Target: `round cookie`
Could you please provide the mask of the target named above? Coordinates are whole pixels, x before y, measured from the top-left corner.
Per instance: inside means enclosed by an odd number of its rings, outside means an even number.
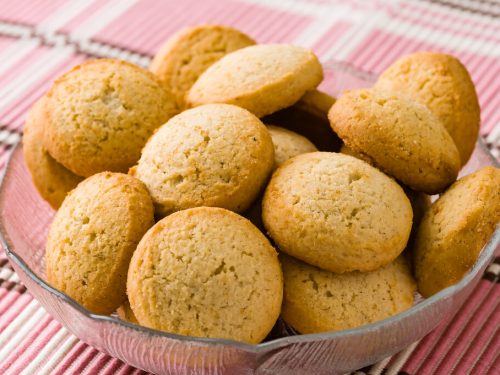
[[[177,212],[163,219],[147,232],[133,255],[128,274],[127,291],[132,309],[141,325],[177,334],[201,337],[231,339],[255,344],[263,340],[272,328],[280,313],[283,289],[282,273],[276,252],[262,233],[247,220],[228,210],[211,207],[201,207]]]
[[[425,106],[406,97],[383,90],[363,89],[347,92],[336,101],[329,113],[330,125],[349,148],[369,159],[371,163],[412,189],[430,194],[434,194],[443,190],[456,179],[460,166],[460,158],[454,142],[440,122]]]
[[[201,25],[183,29],[171,37],[159,50],[151,63],[150,70],[159,77],[169,91],[175,95],[179,108],[185,108],[185,95],[200,75],[211,65],[230,52],[255,44],[254,40],[241,32],[230,27],[218,25]]]
[[[376,83],[376,87],[401,92],[427,106],[440,120],[454,141],[460,154],[462,166],[466,164],[472,154],[478,137],[480,122],[480,108],[474,85],[467,70],[457,58],[446,54],[430,52],[418,52],[399,59],[383,72]]]
[[[118,316],[120,319],[131,323],[138,324],[140,324],[139,323],[132,310],[129,302],[128,299],[116,310]]]
[[[163,216],[179,210],[200,206],[217,206],[240,212],[248,208],[260,191],[272,169],[274,161],[274,147],[268,131],[259,119],[243,108],[225,104],[212,104],[198,107],[185,111],[174,117],[158,130],[147,143],[136,168],[132,169],[130,173],[143,181],[148,188],[155,204],[157,214]]]
[[[316,147],[307,138],[287,129],[271,125],[268,125],[267,127],[272,139],[274,146],[275,163],[274,164],[275,168],[280,166],[289,159],[300,154],[317,151]]]
[[[54,160],[46,150],[41,141],[46,123],[46,118],[44,100],[42,96],[33,106],[28,115],[23,131],[23,150],[25,162],[31,174],[33,182],[39,193],[54,209],[58,209],[65,198],[68,192],[75,188],[84,178],[76,175]]]
[[[475,263],[483,247],[491,236],[500,220],[500,169],[492,167],[486,167],[457,181],[436,201],[426,213],[418,229],[413,247],[415,269],[419,292],[425,297],[429,297],[443,289],[458,282]]]
[[[124,174],[107,172],[103,172],[86,179],[70,192],[55,216],[49,231],[46,248],[47,281],[54,287],[65,293],[92,312],[107,315],[115,311],[126,299],[126,283],[127,271],[132,254],[143,235],[153,223],[153,206],[146,188],[139,180]]]
[[[155,129],[166,122],[177,111],[174,98],[164,87],[154,74],[135,65],[123,61],[108,59],[100,59],[86,62],[77,66],[55,81],[47,96],[47,124],[44,134],[44,144],[50,154],[60,163],[77,175],[88,176],[103,171],[126,172],[139,159],[142,148]]]
[[[353,157],[336,153],[316,152],[296,156],[288,161],[274,173],[266,189],[263,201],[263,223],[280,250],[313,265],[329,271],[341,273],[357,270],[368,271],[378,268],[394,260],[403,250],[407,244],[412,222],[412,211],[410,203],[400,186],[393,180],[375,168]]]
[[[224,103],[233,104],[245,108],[259,117],[269,114],[290,106],[297,102],[307,91],[316,87],[321,81],[323,77],[322,68],[317,58],[312,51],[297,46],[273,44],[265,44],[247,47],[228,54],[207,69],[194,84],[187,95],[187,101],[192,106],[210,103]]]
[[[416,287],[406,260],[401,256],[394,261],[374,271],[361,273],[356,271],[342,274],[338,274],[322,270],[285,255],[280,256],[284,278],[284,292],[282,312],[282,318],[295,329],[303,334],[342,330],[358,327],[388,318],[409,308],[413,305],[414,294]]]

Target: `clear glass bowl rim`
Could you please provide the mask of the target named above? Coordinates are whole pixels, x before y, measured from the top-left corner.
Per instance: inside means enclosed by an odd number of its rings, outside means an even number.
[[[456,284],[444,289],[407,310],[394,316],[374,323],[351,329],[310,334],[304,334],[280,338],[254,345],[227,339],[204,338],[179,335],[152,329],[127,322],[112,316],[94,314],[65,294],[55,289],[48,284],[33,271],[16,252],[12,250],[13,246],[9,243],[5,228],[0,223],[0,243],[3,247],[9,259],[27,274],[34,282],[53,295],[68,304],[79,313],[97,322],[105,322],[119,325],[151,335],[162,337],[187,343],[195,343],[205,345],[211,345],[226,346],[256,354],[267,352],[292,344],[329,340],[354,335],[361,335],[367,332],[382,330],[396,322],[410,317],[417,314],[422,310],[442,299],[450,298],[466,287],[492,258],[497,247],[500,243],[500,224],[496,229],[489,241],[482,251],[473,268]],[[3,194],[4,184],[4,179],[11,167],[11,159],[16,152],[21,152],[23,142],[18,142],[10,152],[6,165],[0,179],[0,195]],[[500,163],[493,157],[480,137],[477,142],[482,150],[488,155],[494,166],[500,167]]]

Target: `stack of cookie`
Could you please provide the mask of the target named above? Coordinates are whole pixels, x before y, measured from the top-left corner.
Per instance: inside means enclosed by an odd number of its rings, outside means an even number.
[[[257,45],[249,36],[231,28],[209,25],[185,29],[166,42],[147,71],[126,62],[106,59],[86,62],[62,76],[32,110],[27,121],[24,140],[25,160],[41,196],[58,210],[49,232],[46,251],[47,281],[96,314],[117,313],[122,319],[155,329],[183,335],[231,339],[251,343],[262,342],[280,316],[300,334],[352,328],[390,317],[412,306],[416,287],[426,297],[458,281],[469,270],[500,218],[500,171],[489,167],[454,183],[473,150],[479,125],[479,109],[474,87],[463,65],[450,56],[430,53],[414,54],[395,63],[381,77],[374,88],[344,93],[337,101],[316,89],[323,76],[321,64],[310,50],[290,45]],[[428,194],[444,193],[432,206]],[[416,283],[409,263],[414,258]]]

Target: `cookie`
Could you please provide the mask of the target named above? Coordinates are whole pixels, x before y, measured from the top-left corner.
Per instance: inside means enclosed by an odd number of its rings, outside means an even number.
[[[414,243],[414,262],[419,292],[425,297],[429,297],[443,289],[460,281],[476,261],[483,247],[492,235],[500,220],[500,169],[492,167],[486,167],[457,181],[436,201],[426,213],[418,229]]]
[[[311,114],[321,118],[328,119],[328,112],[335,102],[335,98],[326,93],[319,90],[314,89],[314,90],[307,91],[304,95],[294,106],[301,110],[311,113]]]
[[[116,311],[117,314],[120,319],[131,323],[138,324],[140,324],[139,323],[132,310],[129,303],[128,298]]]
[[[373,160],[369,157],[360,152],[357,152],[352,149],[345,144],[344,143],[341,147],[339,152],[343,154],[352,156],[364,161],[369,164],[373,166],[376,166],[373,164]]]
[[[401,92],[425,105],[438,117],[454,141],[461,157],[461,164],[465,165],[473,152],[478,136],[480,124],[480,108],[474,85],[467,70],[457,58],[446,54],[430,52],[418,52],[399,59],[383,72],[375,86],[388,90]]]
[[[274,153],[275,157],[274,168],[275,169],[282,165],[287,160],[299,154],[317,151],[316,147],[306,137],[287,129],[269,124],[267,127],[272,139],[274,146]],[[245,212],[243,215],[247,218],[256,226],[260,229],[264,230],[262,219],[262,196],[259,196]]]
[[[167,89],[175,95],[179,108],[185,108],[185,95],[200,75],[211,65],[230,52],[255,44],[254,40],[241,32],[230,27],[218,25],[202,25],[183,29],[171,37],[156,54],[149,69],[159,77]]]
[[[305,137],[284,128],[271,125],[268,125],[267,127],[272,139],[274,146],[275,163],[274,164],[275,168],[280,166],[289,159],[300,154],[317,151],[316,147]]]
[[[362,89],[347,92],[336,101],[329,113],[330,123],[333,129],[352,150],[370,159],[371,163],[412,189],[430,194],[441,192],[456,179],[460,166],[460,159],[456,146],[444,127],[428,108],[407,97],[382,90]]]
[[[145,183],[149,190],[155,204],[157,214],[163,216],[179,210],[200,206],[217,206],[240,212],[248,208],[263,186],[273,167],[274,159],[274,147],[268,131],[259,119],[245,109],[225,104],[212,104],[198,107],[185,111],[174,117],[158,130],[146,145],[136,168],[131,169],[131,173]]]
[[[77,175],[88,176],[103,171],[125,172],[138,161],[142,148],[155,129],[166,122],[177,111],[174,98],[163,86],[157,77],[150,72],[127,62],[109,59],[100,59],[86,62],[77,66],[55,81],[47,96],[47,124],[44,133],[44,145],[48,151],[57,161]]]
[[[369,272],[353,272],[338,274],[322,270],[285,255],[279,257],[282,263],[284,279],[284,292],[282,312],[282,318],[295,329],[303,334],[342,330],[358,327],[388,318],[409,308],[413,305],[414,294],[416,287],[408,265],[403,257],[399,257],[394,261],[376,270]]]
[[[265,117],[261,119],[264,123],[273,124],[295,132],[305,137],[313,143],[317,149],[321,151],[338,152],[342,143],[339,137],[333,131],[329,123],[328,116],[328,112],[336,99],[325,93],[318,90],[310,90],[295,104]]]
[[[55,216],[49,230],[46,248],[46,258],[47,280],[52,286],[68,295],[93,313],[110,315],[126,300],[126,283],[127,271],[132,254],[143,235],[153,223],[153,206],[145,186],[135,178],[121,173],[102,172],[86,179],[70,192]]]
[[[378,268],[394,260],[405,248],[410,232],[412,221],[412,211],[410,203],[400,186],[393,180],[375,168],[353,157],[336,153],[316,152],[296,156],[277,169],[266,189],[263,201],[263,222],[268,232],[280,250],[313,265],[329,271],[341,273],[357,270],[368,271]]]
[[[251,343],[260,343],[269,332],[279,316],[282,299],[283,285],[282,274],[276,252],[262,233],[247,220],[228,210],[211,207],[200,207],[177,212],[163,219],[146,233],[133,256],[128,273],[127,291],[132,309],[141,325],[172,333],[191,336],[229,339]]]
[[[55,209],[59,208],[65,198],[67,193],[76,187],[84,178],[76,175],[54,160],[46,150],[41,141],[46,123],[46,118],[44,102],[43,96],[33,106],[28,115],[23,132],[23,150],[25,162],[31,174],[33,183],[41,196],[45,200]]]
[[[233,104],[245,108],[259,117],[269,114],[290,106],[297,102],[307,91],[316,87],[321,81],[323,77],[322,68],[317,58],[312,51],[297,46],[273,44],[266,44],[247,47],[228,54],[207,69],[193,85],[187,95],[187,102],[192,106],[210,103],[222,103]]]

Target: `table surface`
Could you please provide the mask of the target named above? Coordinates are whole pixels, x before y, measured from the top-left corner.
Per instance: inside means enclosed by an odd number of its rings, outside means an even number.
[[[455,54],[467,66],[476,85],[482,110],[481,134],[496,157],[500,158],[500,3],[494,0],[354,1],[338,0],[99,0],[0,0],[0,171],[4,168],[9,151],[20,138],[27,110],[50,86],[53,79],[79,62],[92,57],[111,57],[122,58],[146,66],[162,42],[181,27],[205,23],[217,23],[235,26],[261,42],[288,42],[312,48],[323,61],[338,60],[357,70],[378,74],[399,56],[419,50],[434,50]],[[141,372],[82,343],[48,315],[19,282],[0,249],[0,374],[133,374]],[[356,374],[500,374],[500,257],[496,257],[472,295],[456,315],[449,318],[428,336],[396,355],[372,366],[359,370]]]

